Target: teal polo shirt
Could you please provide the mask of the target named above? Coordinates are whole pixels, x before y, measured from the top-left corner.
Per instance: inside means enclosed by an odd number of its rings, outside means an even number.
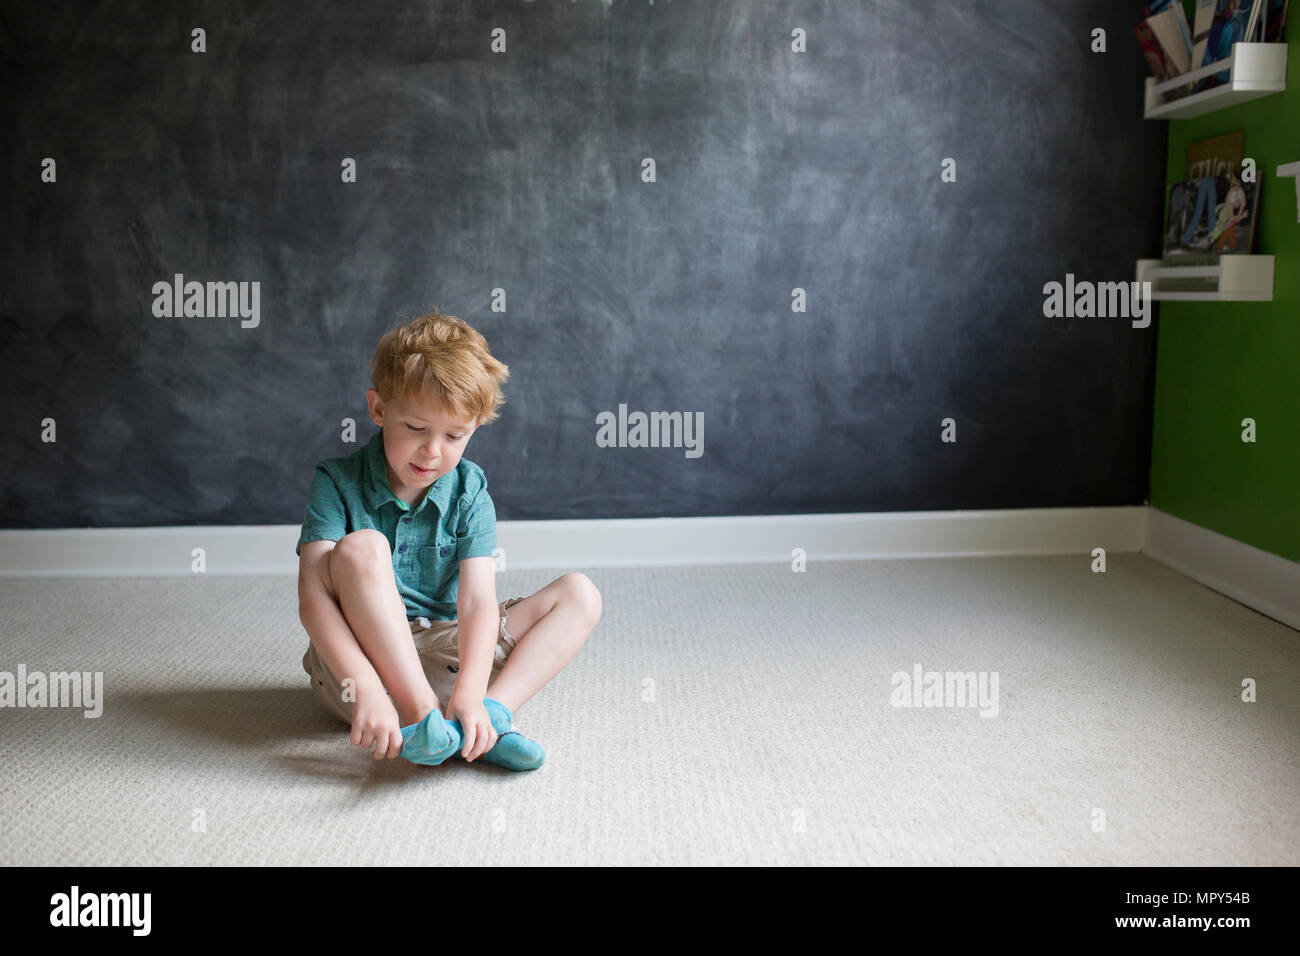
[[[492,555],[496,547],[496,513],[482,468],[463,457],[453,471],[439,477],[414,508],[394,494],[387,477],[382,430],[350,456],[322,460],[315,469],[296,553],[300,555],[302,544],[315,540],[337,540],[356,530],[371,528],[381,531],[389,542],[397,588],[404,602],[408,619],[455,620],[460,560]]]

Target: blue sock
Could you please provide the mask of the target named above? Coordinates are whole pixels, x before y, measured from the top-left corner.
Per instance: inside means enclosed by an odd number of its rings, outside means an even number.
[[[439,765],[462,747],[459,724],[447,722],[439,709],[435,706],[421,721],[400,729],[404,741],[400,756],[414,763],[435,766]]]
[[[493,698],[484,698],[483,702],[498,738],[496,744],[481,756],[483,760],[513,771],[535,770],[545,762],[545,752],[541,745],[515,730],[511,711]],[[463,730],[458,720],[450,720],[448,724],[460,742],[455,750],[455,758],[463,760]]]

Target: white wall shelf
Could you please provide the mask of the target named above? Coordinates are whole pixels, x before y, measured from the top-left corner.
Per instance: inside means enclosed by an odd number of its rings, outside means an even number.
[[[1217,265],[1193,266],[1166,266],[1158,259],[1139,259],[1137,265],[1137,282],[1152,282],[1151,295],[1152,300],[1187,301],[1273,301],[1274,255],[1223,254]],[[1205,287],[1200,289],[1187,289],[1192,284]]]
[[[1233,51],[1226,59],[1189,71],[1171,79],[1159,82],[1148,75],[1145,87],[1144,114],[1145,119],[1182,119],[1194,117],[1256,98],[1284,91],[1288,45],[1284,43],[1239,43],[1233,43]],[[1167,91],[1176,91],[1194,81],[1225,71],[1229,71],[1229,82],[1205,91],[1165,102],[1161,94]]]
[[[1293,177],[1296,179],[1295,186],[1297,202],[1297,222],[1300,222],[1300,161],[1277,166],[1276,175],[1280,178]]]

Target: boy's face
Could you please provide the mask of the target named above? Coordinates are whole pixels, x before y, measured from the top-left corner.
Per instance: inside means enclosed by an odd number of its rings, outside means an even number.
[[[412,505],[421,498],[434,481],[452,471],[461,459],[469,439],[478,426],[475,422],[456,419],[435,400],[424,402],[381,401],[378,391],[371,387],[366,394],[372,420],[382,427],[389,482],[395,495]],[[429,472],[420,472],[420,468],[428,468]]]

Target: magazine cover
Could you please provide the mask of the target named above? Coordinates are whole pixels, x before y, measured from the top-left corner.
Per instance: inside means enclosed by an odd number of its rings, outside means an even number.
[[[1165,236],[1163,263],[1167,265],[1196,265],[1215,264],[1221,254],[1248,254],[1252,251],[1259,194],[1259,182],[1243,183],[1233,172],[1225,175],[1189,180],[1174,184],[1170,191],[1169,221]]]

